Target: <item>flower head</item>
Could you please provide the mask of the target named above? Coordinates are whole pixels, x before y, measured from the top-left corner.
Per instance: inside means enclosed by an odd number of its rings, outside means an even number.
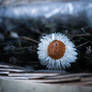
[[[38,52],[38,57],[42,65],[48,66],[46,67],[49,69],[65,69],[67,66],[67,68],[70,67],[72,62],[76,62],[78,52],[77,54],[75,46],[64,34],[58,33],[53,33],[42,37],[38,46],[38,50],[37,54]]]

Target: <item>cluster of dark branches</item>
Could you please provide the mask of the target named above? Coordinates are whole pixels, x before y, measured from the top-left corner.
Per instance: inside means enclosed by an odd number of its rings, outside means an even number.
[[[41,37],[43,35],[49,34],[55,32],[60,32],[66,35],[70,39],[72,40],[75,45],[77,49],[78,54],[78,58],[76,62],[72,64],[71,68],[67,69],[66,70],[70,72],[92,72],[92,38],[92,33],[91,31],[92,29],[87,27],[71,27],[67,25],[68,26],[63,26],[60,24],[56,22],[51,22],[43,20],[43,22],[39,20],[34,20],[27,22],[23,23],[19,23],[11,21],[7,21],[4,23],[0,25],[0,62],[9,62],[7,63],[23,66],[29,66],[33,68],[34,69],[38,69],[38,70],[42,69],[46,69],[45,67],[41,65],[38,59],[37,52],[37,47]]]
[[[5,0],[2,1],[4,2],[0,2],[1,6],[4,6],[6,5],[8,7],[1,8],[3,7],[0,7],[0,47],[0,62],[3,62],[17,65],[24,66],[28,66],[34,69],[40,70],[41,69],[46,69],[46,67],[41,65],[38,59],[37,52],[38,43],[40,42],[40,38],[44,35],[56,32],[60,32],[64,34],[74,43],[78,53],[78,57],[76,62],[72,64],[70,68],[66,69],[66,71],[73,72],[92,72],[92,23],[91,16],[92,14],[90,5],[92,4],[92,3],[87,3],[87,6],[86,3],[86,2],[83,4],[79,2],[73,3],[71,3],[72,7],[74,7],[74,10],[68,14],[69,15],[68,17],[66,12],[62,12],[65,14],[60,13],[56,13],[55,17],[54,15],[49,18],[45,18],[43,13],[42,13],[41,17],[39,12],[38,17],[34,17],[38,14],[36,12],[35,16],[32,16],[32,14],[33,13],[29,13],[29,9],[30,11],[35,7],[30,6],[27,7],[24,5],[25,6],[11,7],[8,8],[9,4],[12,5],[12,3],[8,2]],[[69,9],[69,7],[68,3],[65,3],[66,8],[62,7],[61,8],[61,11],[63,8],[67,11],[67,6]],[[18,8],[19,17],[16,12]],[[25,10],[22,12],[19,11],[23,9],[22,8]],[[27,16],[31,16],[31,18],[27,18]],[[80,7],[75,7],[79,4]],[[77,18],[75,11],[77,11]],[[61,6],[64,5],[61,2]],[[87,9],[86,10],[85,6],[86,4]],[[47,5],[49,8],[51,7]],[[38,6],[35,8],[39,8]],[[6,0],[9,1],[12,1],[10,0]],[[44,5],[40,6],[43,7],[43,6]],[[53,8],[52,12],[54,10]],[[58,7],[58,2],[57,5]],[[89,11],[87,10],[88,9],[89,9]],[[42,12],[44,11],[43,9]],[[20,0],[16,0],[18,1]]]

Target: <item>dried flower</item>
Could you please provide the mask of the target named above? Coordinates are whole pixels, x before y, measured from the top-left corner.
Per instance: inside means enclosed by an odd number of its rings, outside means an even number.
[[[38,57],[42,65],[46,65],[48,69],[65,69],[67,66],[67,68],[71,66],[71,64],[69,63],[76,62],[78,52],[77,54],[75,46],[64,34],[58,33],[53,33],[42,37],[38,46],[38,50],[37,54],[38,52]]]

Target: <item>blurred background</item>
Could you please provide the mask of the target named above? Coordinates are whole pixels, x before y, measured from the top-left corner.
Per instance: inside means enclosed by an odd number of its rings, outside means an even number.
[[[78,1],[72,0],[46,0],[41,2],[41,0],[0,0],[0,62],[9,64],[16,65],[24,67],[27,67],[34,70],[38,70],[45,69],[46,71],[46,67],[41,65],[38,59],[37,52],[37,47],[40,40],[41,36],[51,33],[56,32],[61,32],[63,33],[71,39],[75,45],[77,49],[78,54],[78,58],[75,64],[74,62],[71,67],[65,71],[69,72],[74,72],[72,73],[79,72],[92,72],[92,24],[92,20],[91,18],[92,14],[91,10],[92,8],[92,4],[91,0],[85,0],[85,2],[81,0],[76,0]],[[48,17],[49,14],[55,10],[59,10],[60,8],[60,11],[55,14]],[[48,7],[48,12],[45,12],[44,7]],[[34,13],[32,11],[34,10],[32,9],[37,9],[38,12]],[[71,10],[71,8],[72,7],[75,9]],[[50,7],[51,5],[52,7],[52,8]]]

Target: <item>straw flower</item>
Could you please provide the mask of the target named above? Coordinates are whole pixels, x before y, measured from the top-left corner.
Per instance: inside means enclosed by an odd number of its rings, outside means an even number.
[[[72,41],[69,40],[64,34],[60,33],[51,33],[53,34],[49,34],[45,36],[43,36],[40,40],[40,42],[37,49],[38,49],[37,54],[38,52],[38,57],[40,61],[41,64],[44,65],[49,69],[57,69],[62,70],[60,69],[65,69],[71,66],[71,63],[76,62],[78,52],[77,54],[75,46],[72,42]]]

